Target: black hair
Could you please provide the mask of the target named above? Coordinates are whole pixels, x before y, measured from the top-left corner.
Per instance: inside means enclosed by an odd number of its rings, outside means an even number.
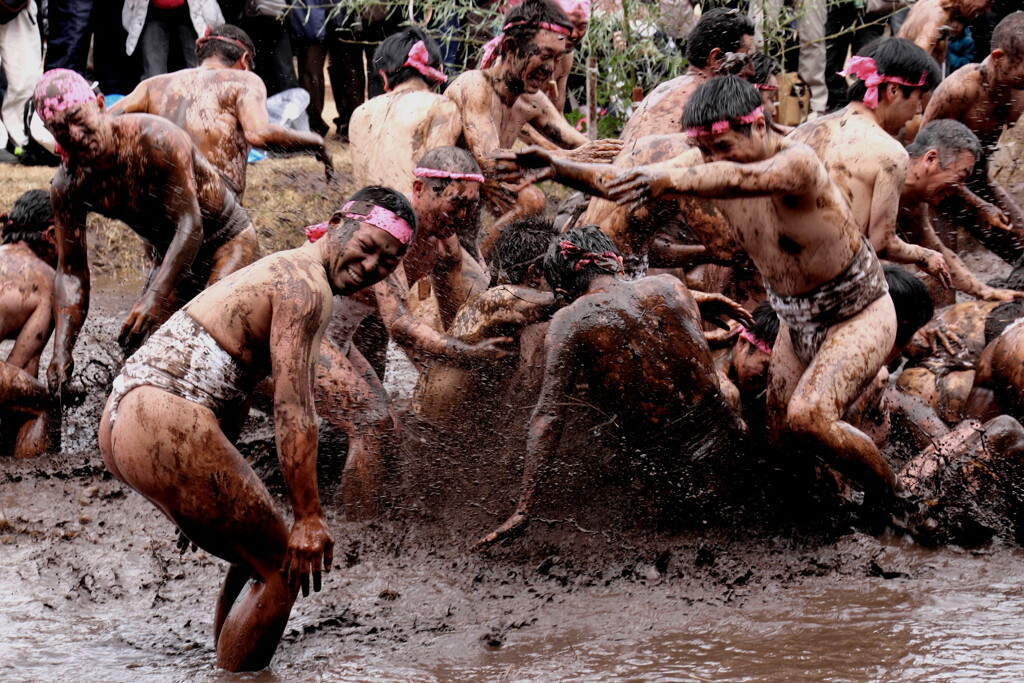
[[[451,146],[433,148],[426,152],[417,163],[417,167],[461,173],[483,174],[474,156],[464,148]]]
[[[752,335],[772,348],[776,342],[780,327],[780,321],[778,315],[772,307],[769,301],[765,300],[756,306],[752,313],[752,317],[754,321],[754,325],[748,329]]]
[[[749,82],[756,85],[765,85],[773,75],[778,75],[781,71],[781,65],[777,60],[763,52],[758,51],[753,55],[752,60],[755,72]]]
[[[505,16],[503,26],[519,24],[504,31],[504,35],[509,41],[502,41],[499,51],[499,55],[506,55],[505,45],[510,44],[516,55],[523,55],[527,47],[539,31],[541,23],[548,23],[557,25],[571,32],[573,28],[572,22],[561,8],[549,0],[527,0],[509,10]]]
[[[199,63],[212,56],[217,56],[223,59],[227,64],[232,64],[248,52],[248,67],[254,70],[256,50],[252,40],[245,31],[238,27],[230,24],[225,24],[217,28],[210,30],[209,34],[201,37],[196,42],[196,56]],[[244,49],[233,42],[238,41],[243,45]],[[217,36],[229,39],[230,40],[218,40]]]
[[[990,45],[993,50],[1000,49],[1011,59],[1015,60],[1024,58],[1024,11],[1016,11],[1009,14],[999,22],[993,32]]]
[[[43,233],[55,222],[49,192],[41,189],[28,190],[16,200],[2,226],[2,243],[7,244],[17,242],[24,242],[32,248],[41,241]]]
[[[573,228],[551,239],[543,261],[544,276],[553,292],[558,296],[572,300],[582,295],[593,279],[601,275],[621,273],[621,264],[611,265],[608,253],[618,256],[618,250],[608,236],[596,225],[585,225]]]
[[[417,42],[423,41],[428,55],[427,66],[443,71],[442,58],[438,45],[428,34],[418,27],[411,27],[387,37],[375,50],[372,60],[372,74],[378,77],[381,71],[386,76],[389,88],[393,89],[400,84],[414,78],[421,78],[431,86],[435,86],[435,82],[428,79],[411,66],[404,66],[410,51]]]
[[[755,27],[750,18],[736,9],[716,8],[703,13],[687,38],[686,55],[688,61],[693,67],[706,68],[711,51],[717,47],[723,52],[739,52],[743,36],[755,34]]]
[[[976,135],[968,128],[958,121],[950,119],[940,119],[931,121],[921,128],[914,140],[906,149],[911,159],[916,159],[933,149],[938,152],[941,166],[946,169],[963,151],[971,152],[976,161],[982,158],[982,148]]]
[[[505,227],[495,242],[489,261],[492,287],[499,284],[523,284],[530,267],[535,264],[539,266],[556,232],[552,221],[541,214],[531,214],[515,220]]]
[[[719,121],[726,120],[734,120],[749,114],[762,105],[761,95],[750,83],[736,76],[729,75],[711,78],[696,89],[685,105],[682,118],[683,129],[694,127],[706,128]],[[752,124],[733,125],[732,129],[742,132],[749,136]],[[765,111],[765,122],[770,124],[770,115]]]
[[[919,329],[933,318],[934,306],[926,286],[916,277],[901,267],[894,265],[886,265],[883,269],[891,298],[895,309],[897,320],[896,348],[902,349]]]
[[[986,316],[984,328],[985,338],[986,345],[1002,334],[1007,327],[1024,316],[1024,302],[1020,301],[1004,302],[997,306]]]
[[[924,92],[931,92],[943,78],[936,62],[927,52],[907,39],[894,37],[883,37],[873,41],[859,51],[856,55],[873,59],[879,74],[885,76],[898,77],[912,83],[918,82],[924,74],[925,78],[920,88]],[[856,78],[848,88],[848,100],[862,102],[867,92],[865,82]],[[909,97],[915,88],[911,86],[899,85],[905,96]]]
[[[391,188],[380,186],[367,186],[357,191],[350,197],[350,201],[363,202],[382,207],[389,210],[407,223],[413,231],[414,235],[417,228],[417,221],[415,213],[408,199],[401,193]]]

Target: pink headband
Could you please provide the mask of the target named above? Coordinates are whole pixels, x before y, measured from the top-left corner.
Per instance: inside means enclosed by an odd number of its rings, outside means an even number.
[[[692,138],[709,135],[717,135],[725,132],[729,130],[733,124],[744,125],[753,123],[759,116],[763,116],[763,107],[759,106],[748,114],[730,120],[728,119],[717,121],[708,126],[695,126],[687,129],[687,137]]]
[[[421,40],[416,42],[410,50],[403,66],[410,66],[427,78],[439,83],[443,83],[447,81],[447,77],[444,73],[437,69],[428,65],[427,61],[429,57],[424,41]]]
[[[383,207],[360,201],[349,201],[342,207],[341,212],[345,218],[372,225],[390,234],[402,244],[407,245],[411,242],[414,235],[414,231],[405,220]],[[304,231],[310,242],[315,242],[327,232],[331,220],[329,220],[318,224],[306,227]]]
[[[505,32],[512,28],[524,26],[533,26],[566,36],[570,36],[572,31],[562,26],[547,22],[516,21],[505,25],[499,34],[485,44],[483,50],[480,66],[481,69],[489,68],[493,63],[496,58],[497,49]]]
[[[910,82],[900,77],[878,74],[876,62],[871,57],[854,56],[847,61],[844,71],[838,72],[840,76],[852,76],[864,81],[866,89],[862,104],[872,109],[877,108],[879,95],[878,86],[884,83],[891,82],[910,87],[922,87],[927,79],[927,74],[923,72],[918,82]]]
[[[772,347],[762,340],[757,337],[746,328],[742,324],[739,328],[739,336],[759,350],[768,355],[772,355]]]
[[[77,72],[67,69],[58,68],[50,70],[43,74],[36,86],[34,97],[35,101],[36,113],[45,124],[57,113],[72,107],[89,102],[95,101],[97,97],[89,83]]]
[[[585,251],[577,245],[567,240],[560,240],[559,245],[561,255],[563,259],[578,258],[572,269],[579,272],[585,265],[593,264],[608,271],[620,274],[624,274],[623,261],[621,256],[612,251],[606,251],[597,253]]]
[[[436,169],[417,167],[414,171],[414,176],[418,177],[437,178],[445,178],[455,180],[467,180],[482,183],[486,181],[483,175],[474,173],[459,173]]]

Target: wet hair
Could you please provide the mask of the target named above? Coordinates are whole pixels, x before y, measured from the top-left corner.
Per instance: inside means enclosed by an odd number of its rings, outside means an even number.
[[[417,221],[415,213],[408,199],[402,194],[394,189],[382,186],[367,186],[357,191],[350,197],[348,201],[360,201],[379,206],[389,210],[405,221],[413,231],[414,235],[417,228]],[[345,224],[358,222],[347,219]]]
[[[780,327],[780,321],[778,315],[772,307],[769,301],[765,300],[756,306],[751,315],[755,323],[747,330],[756,338],[771,347],[776,343]]]
[[[1024,316],[1024,302],[1020,301],[1011,301],[1002,303],[993,309],[986,317],[984,326],[985,340],[986,345],[1002,334],[1007,327]]]
[[[552,221],[540,214],[531,214],[513,221],[502,231],[495,243],[489,261],[492,287],[503,283],[520,285],[525,281],[530,266],[537,264],[543,259],[556,232]]]
[[[736,9],[716,8],[703,13],[687,38],[686,56],[689,63],[698,68],[706,67],[711,51],[717,47],[723,52],[737,52],[745,35],[754,35],[755,27],[750,18]]]
[[[916,159],[933,149],[938,151],[941,168],[946,168],[964,151],[970,152],[974,157],[976,161],[982,158],[982,148],[976,135],[961,122],[950,119],[939,119],[930,122],[921,128],[914,140],[906,149],[911,159]]]
[[[729,75],[712,78],[697,88],[685,105],[682,118],[683,130],[693,127],[707,128],[719,121],[727,120],[731,121],[747,115],[763,105],[761,95],[750,83],[736,76]],[[752,124],[733,124],[730,129],[740,131],[749,137]],[[770,124],[770,115],[765,111],[765,122]]]
[[[998,23],[992,34],[991,43],[992,50],[1002,49],[1008,58],[1015,60],[1024,58],[1024,11],[1016,11],[1009,14]]]
[[[251,69],[255,69],[255,61],[256,49],[251,39],[245,31],[238,27],[230,24],[224,24],[219,27],[210,31],[196,41],[196,56],[199,63],[210,57],[217,56],[229,64],[233,64],[247,52],[249,56],[247,65]],[[245,49],[234,43],[233,41],[237,41],[244,45]],[[216,40],[218,36],[231,40]]]
[[[573,228],[566,232],[551,239],[543,261],[543,269],[544,275],[552,291],[558,296],[568,296],[571,300],[579,297],[586,289],[592,280],[598,276],[618,273],[607,264],[607,260],[590,260],[585,263],[580,260],[582,253],[598,254],[610,252],[618,256],[618,250],[607,235],[603,233],[597,225],[586,225]],[[568,242],[582,252],[578,254],[563,255],[563,242]]]
[[[24,242],[33,248],[42,241],[43,233],[55,222],[49,192],[41,189],[28,190],[16,200],[2,226],[2,243],[6,244],[18,242]]]
[[[417,167],[448,171],[455,173],[465,173],[482,174],[480,167],[474,156],[465,149],[453,146],[432,148],[422,156],[417,163]]]
[[[752,60],[754,68],[754,74],[748,82],[757,85],[765,85],[773,75],[778,75],[781,71],[781,65],[777,60],[763,52],[758,51],[753,55]]]
[[[527,47],[539,32],[541,23],[548,23],[560,26],[571,32],[573,28],[572,22],[560,7],[549,0],[527,0],[512,8],[506,15],[502,26],[523,23],[504,31],[504,36],[510,40],[503,40],[499,48],[499,56],[507,53],[504,45],[509,44],[516,55],[524,55]]]
[[[918,82],[924,73],[925,79],[920,89],[924,92],[931,92],[943,78],[936,62],[927,52],[907,39],[894,37],[883,37],[873,41],[859,51],[856,56],[868,57],[874,60],[879,74],[885,76],[898,77],[910,82]],[[853,82],[848,88],[848,100],[862,102],[866,96],[867,88],[864,81],[855,78]],[[905,96],[909,97],[916,88],[909,86],[899,85]],[[884,87],[884,82],[879,88]]]
[[[377,48],[373,55],[371,72],[377,76],[382,70],[386,77],[390,90],[412,78],[421,78],[431,86],[436,84],[426,79],[421,73],[411,66],[404,66],[410,51],[417,42],[423,41],[428,55],[427,65],[443,71],[441,53],[435,40],[418,27],[410,27],[386,38]]]
[[[901,267],[894,265],[886,265],[883,269],[891,298],[893,302],[897,319],[896,348],[902,349],[919,329],[933,318],[934,306],[926,286],[916,277]]]

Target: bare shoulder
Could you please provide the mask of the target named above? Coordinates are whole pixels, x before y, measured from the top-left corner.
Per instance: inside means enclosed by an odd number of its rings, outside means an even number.
[[[486,93],[490,86],[486,76],[482,70],[471,70],[464,73],[457,77],[446,90],[444,96],[458,103],[475,94],[479,96]]]
[[[651,135],[640,138],[635,145],[630,145],[623,149],[617,158],[615,163],[631,167],[678,158],[681,165],[695,165],[703,162],[699,150],[691,146],[686,135],[681,133],[664,135]]]
[[[929,102],[924,115],[924,122],[941,118],[958,118],[959,114],[972,104],[982,98],[984,94],[983,82],[978,66],[972,64],[959,69],[940,83]]]

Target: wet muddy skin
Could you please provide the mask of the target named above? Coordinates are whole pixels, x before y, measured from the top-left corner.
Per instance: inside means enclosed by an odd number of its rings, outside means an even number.
[[[616,520],[619,492],[584,495],[579,475],[564,494],[577,510],[540,515],[525,537],[483,555],[468,552],[469,541],[501,519],[517,490],[513,471],[494,480],[508,491],[456,510],[436,506],[437,495],[403,493],[393,511],[377,522],[357,524],[342,520],[336,494],[342,442],[328,431],[321,444],[320,487],[336,542],[335,567],[322,592],[297,602],[270,669],[257,674],[232,675],[216,670],[212,630],[214,600],[227,564],[200,552],[178,557],[173,526],[142,497],[122,486],[103,469],[95,444],[97,417],[119,356],[112,338],[137,290],[112,288],[97,286],[92,314],[75,354],[95,394],[67,415],[63,453],[32,460],[0,460],[0,680],[209,681],[508,681],[599,680],[730,681],[1020,680],[1024,673],[1024,647],[1019,646],[1019,615],[1024,608],[1024,553],[1000,544],[969,552],[953,547],[931,551],[897,537],[874,537],[816,521],[818,509],[790,510],[760,527],[720,527],[668,535]],[[283,506],[287,506],[273,453],[273,432],[266,415],[254,409],[239,444]],[[408,394],[407,376],[389,378],[389,388]],[[519,457],[512,452],[494,460],[513,469]]]

